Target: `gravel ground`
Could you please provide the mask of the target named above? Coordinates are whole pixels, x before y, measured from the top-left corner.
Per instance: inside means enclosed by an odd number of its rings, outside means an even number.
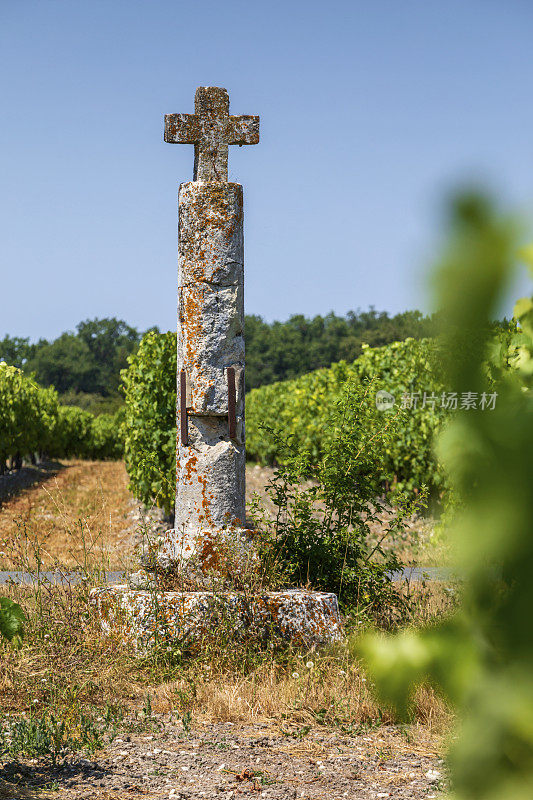
[[[443,769],[434,738],[421,728],[409,734],[394,726],[384,726],[352,735],[325,728],[292,727],[285,730],[269,725],[244,726],[228,723],[194,726],[186,733],[181,723],[169,723],[167,718],[158,731],[119,735],[106,749],[89,760],[73,757],[54,768],[36,760],[5,764],[0,771],[0,796],[7,798],[59,797],[63,800],[129,800],[133,798],[181,800],[250,798],[327,800],[389,798],[416,800],[438,797],[442,782]]]

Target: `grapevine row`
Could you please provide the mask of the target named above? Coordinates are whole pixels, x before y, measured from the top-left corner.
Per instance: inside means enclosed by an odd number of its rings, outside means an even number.
[[[349,378],[369,384],[368,403],[375,403],[375,393],[381,389],[395,396],[394,413],[402,413],[402,435],[386,450],[386,472],[381,476],[384,483],[415,491],[424,483],[438,492],[444,480],[432,449],[433,435],[448,412],[437,403],[399,411],[404,393],[415,393],[440,396],[444,388],[434,376],[435,347],[432,339],[408,339],[378,348],[364,346],[362,355],[351,364],[342,361],[291,380],[260,387],[248,393],[246,401],[246,443],[248,457],[264,464],[280,463],[283,459],[280,439],[292,438],[294,444],[318,458],[325,448],[332,433],[325,424],[333,405],[340,400],[342,389]],[[176,334],[149,332],[143,339],[137,353],[129,357],[129,368],[122,372],[126,401],[124,429],[126,465],[133,493],[145,503],[155,502],[170,514],[174,500],[175,482],[176,409]]]
[[[0,361],[0,474],[4,472],[9,461],[11,466],[20,467],[24,458],[35,460],[36,456],[95,458],[120,458],[123,450],[120,433],[120,424],[115,415],[104,414],[97,417],[77,407],[60,405],[56,389],[41,387],[15,367]]]

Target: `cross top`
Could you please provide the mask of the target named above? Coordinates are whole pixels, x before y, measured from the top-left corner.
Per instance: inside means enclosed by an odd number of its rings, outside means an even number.
[[[194,180],[209,182],[228,182],[228,144],[257,144],[259,140],[259,117],[250,115],[234,116],[229,114],[229,96],[226,89],[215,87],[199,87],[195,94],[195,114],[165,114],[165,126],[164,141],[170,143],[195,144]]]

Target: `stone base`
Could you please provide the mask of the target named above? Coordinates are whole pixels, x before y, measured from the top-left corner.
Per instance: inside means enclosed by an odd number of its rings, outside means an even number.
[[[285,639],[297,646],[307,647],[339,641],[342,637],[342,627],[336,595],[294,589],[247,596],[237,592],[165,592],[153,590],[136,590],[123,585],[91,590],[91,602],[95,605],[105,633],[117,635],[135,648],[144,650],[163,640],[186,646],[212,634],[216,626],[228,629],[233,638],[245,639],[251,636],[266,639],[272,636]]]
[[[252,544],[252,530],[231,526],[223,528],[203,528],[195,526],[183,526],[181,530],[171,529],[158,536],[147,553],[142,557],[149,570],[155,565],[161,569],[166,570],[178,565],[182,567],[188,563],[204,572],[215,570],[219,571],[230,565],[233,571],[248,571],[257,559]]]

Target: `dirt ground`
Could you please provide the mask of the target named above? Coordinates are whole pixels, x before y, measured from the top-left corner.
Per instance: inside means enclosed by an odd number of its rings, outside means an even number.
[[[117,800],[174,798],[178,800],[251,798],[327,800],[382,798],[413,800],[438,797],[444,775],[439,749],[442,736],[428,725],[408,726],[373,725],[325,727],[287,721],[221,722],[185,721],[168,714],[155,714],[148,726],[124,723],[112,743],[92,757],[70,756],[54,767],[48,759],[0,759],[0,798],[35,800],[42,798]],[[131,556],[139,525],[147,515],[129,493],[124,465],[118,462],[71,462],[20,475],[0,479],[0,565],[5,569],[14,566],[11,556],[14,541],[22,545],[25,530],[40,540],[44,564],[58,558],[73,565],[111,553],[107,568],[122,568]],[[272,471],[252,466],[247,470],[247,492],[262,491]],[[156,514],[151,522],[168,525]]]
[[[129,493],[127,476],[123,462],[72,461],[45,464],[39,467],[26,467],[18,473],[0,477],[0,569],[19,569],[25,541],[39,542],[39,556],[45,569],[58,560],[67,567],[85,566],[116,570],[135,568],[134,551],[141,538],[143,526],[147,527],[152,535],[171,526],[171,521],[165,521],[160,509],[144,509]],[[445,563],[445,554],[435,552],[431,542],[433,522],[419,518],[411,522],[404,541],[395,541],[394,546],[400,557],[407,563],[414,557],[425,566],[432,566],[436,554],[439,567]],[[246,473],[246,496],[248,505],[254,494],[259,494],[268,512],[273,512],[274,508],[264,489],[275,470],[248,463]],[[374,525],[376,539],[382,538],[379,525]],[[32,557],[28,551],[24,557]]]
[[[51,566],[56,559],[68,567],[76,567],[88,561],[90,566],[102,564],[107,570],[126,569],[131,566],[135,546],[141,538],[139,530],[145,523],[153,533],[171,526],[171,522],[165,521],[159,509],[144,509],[128,492],[128,478],[123,462],[72,461],[50,462],[0,477],[0,569],[20,569],[21,548],[26,540],[39,543],[43,569]],[[264,487],[273,471],[269,467],[247,466],[247,502],[255,491],[265,497]],[[15,553],[14,543],[18,543],[18,558]]]
[[[21,559],[31,558],[38,542],[43,569],[50,566],[56,558],[69,567],[83,565],[87,560],[94,566],[111,556],[110,568],[122,566],[131,550],[132,534],[132,509],[134,504],[127,488],[127,476],[122,462],[67,461],[60,464],[46,464],[40,469],[26,468],[17,474],[0,477],[0,565],[1,569],[22,568]]]
[[[16,765],[5,764],[0,771],[0,777],[11,782],[18,779],[24,786],[20,794],[0,794],[7,798],[59,797],[63,800],[129,800],[133,798],[191,800],[266,798],[277,800],[304,798],[308,800],[370,800],[374,798],[395,798],[399,800],[420,800],[438,797],[443,775],[442,761],[439,757],[435,738],[420,728],[407,732],[397,727],[384,726],[354,735],[325,728],[283,728],[266,724],[249,726],[228,723],[194,726],[186,733],[181,722],[159,720],[151,733],[119,735],[110,746],[93,758],[73,758],[55,768],[36,761]],[[4,792],[14,791],[4,783]]]

